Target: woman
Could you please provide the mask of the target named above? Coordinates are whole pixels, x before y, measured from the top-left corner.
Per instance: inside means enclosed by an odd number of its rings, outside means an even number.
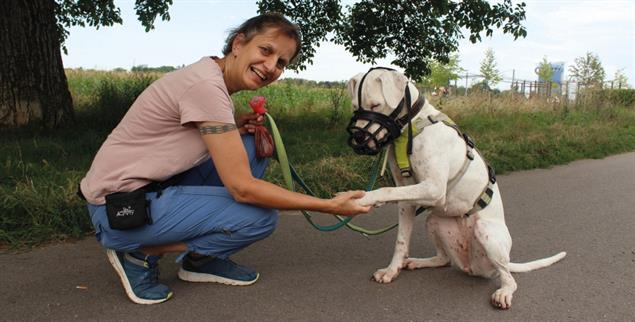
[[[158,283],[158,261],[164,253],[181,251],[182,266],[178,274],[180,279],[193,282],[215,282],[233,285],[250,285],[258,279],[258,273],[249,268],[232,262],[229,256],[272,233],[277,222],[277,209],[304,209],[349,216],[369,212],[369,207],[358,206],[355,200],[364,196],[362,190],[341,193],[331,199],[321,199],[289,191],[262,180],[268,160],[255,157],[254,125],[263,123],[263,117],[252,113],[236,117],[230,95],[241,90],[254,90],[267,85],[279,78],[285,67],[297,57],[300,47],[300,33],[296,26],[279,14],[264,14],[248,20],[230,34],[223,50],[224,57],[205,57],[196,63],[164,76],[152,84],[139,96],[123,119],[108,137],[98,152],[85,178],[81,181],[80,192],[85,197],[98,240],[107,248],[107,256],[118,274],[129,298],[135,303],[146,304],[161,303],[173,295],[168,287]]]

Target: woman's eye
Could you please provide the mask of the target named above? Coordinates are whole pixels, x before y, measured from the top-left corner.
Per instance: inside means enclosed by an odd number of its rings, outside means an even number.
[[[262,54],[267,55],[268,55],[270,51],[269,52],[269,48],[265,47],[260,47]]]

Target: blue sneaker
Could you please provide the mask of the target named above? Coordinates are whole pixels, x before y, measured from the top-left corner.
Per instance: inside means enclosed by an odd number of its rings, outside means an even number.
[[[146,256],[145,259],[139,259],[134,257],[128,253],[117,252],[111,249],[106,250],[109,261],[119,276],[123,286],[127,295],[134,303],[141,304],[154,304],[163,302],[171,298],[173,294],[169,288],[165,285],[157,283],[159,274],[158,265],[159,256]]]
[[[188,255],[183,259],[182,266],[178,273],[178,277],[182,280],[192,282],[211,282],[241,286],[250,285],[256,282],[260,274],[247,267],[235,263],[229,259],[222,259],[214,257],[206,256],[200,258],[194,259]]]

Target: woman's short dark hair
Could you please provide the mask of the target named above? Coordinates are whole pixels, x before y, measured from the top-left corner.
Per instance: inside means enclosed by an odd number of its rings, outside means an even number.
[[[299,27],[291,22],[281,14],[271,12],[273,13],[266,13],[250,18],[238,27],[231,30],[222,52],[225,55],[231,54],[233,42],[238,34],[245,34],[245,41],[248,42],[255,36],[264,32],[269,28],[276,28],[283,34],[295,40],[296,42],[296,50],[289,63],[293,63],[300,52],[301,44],[301,33]]]

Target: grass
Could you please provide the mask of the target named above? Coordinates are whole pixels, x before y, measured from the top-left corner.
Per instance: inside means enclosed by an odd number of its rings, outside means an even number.
[[[4,133],[0,139],[0,218],[0,245],[15,249],[22,249],[52,241],[83,237],[92,230],[84,203],[75,196],[77,184],[87,170],[98,148],[138,94],[159,75],[104,72],[67,71],[76,110],[75,126],[51,131],[29,129]],[[499,173],[524,169],[543,168],[583,158],[598,158],[635,149],[635,108],[631,106],[610,106],[594,104],[592,100],[581,106],[556,105],[540,100],[527,100],[517,97],[472,96],[432,102],[449,115],[474,138],[479,149]],[[350,101],[344,96],[344,84],[326,87],[287,81],[282,81],[258,91],[239,93],[233,97],[238,110],[247,110],[247,102],[253,95],[262,95],[268,98],[268,108],[281,130],[291,160],[310,187],[321,196],[327,197],[338,191],[365,188],[373,158],[354,155],[346,143],[347,135],[345,129],[351,114]],[[278,164],[272,161],[265,178],[280,184],[282,180]]]

